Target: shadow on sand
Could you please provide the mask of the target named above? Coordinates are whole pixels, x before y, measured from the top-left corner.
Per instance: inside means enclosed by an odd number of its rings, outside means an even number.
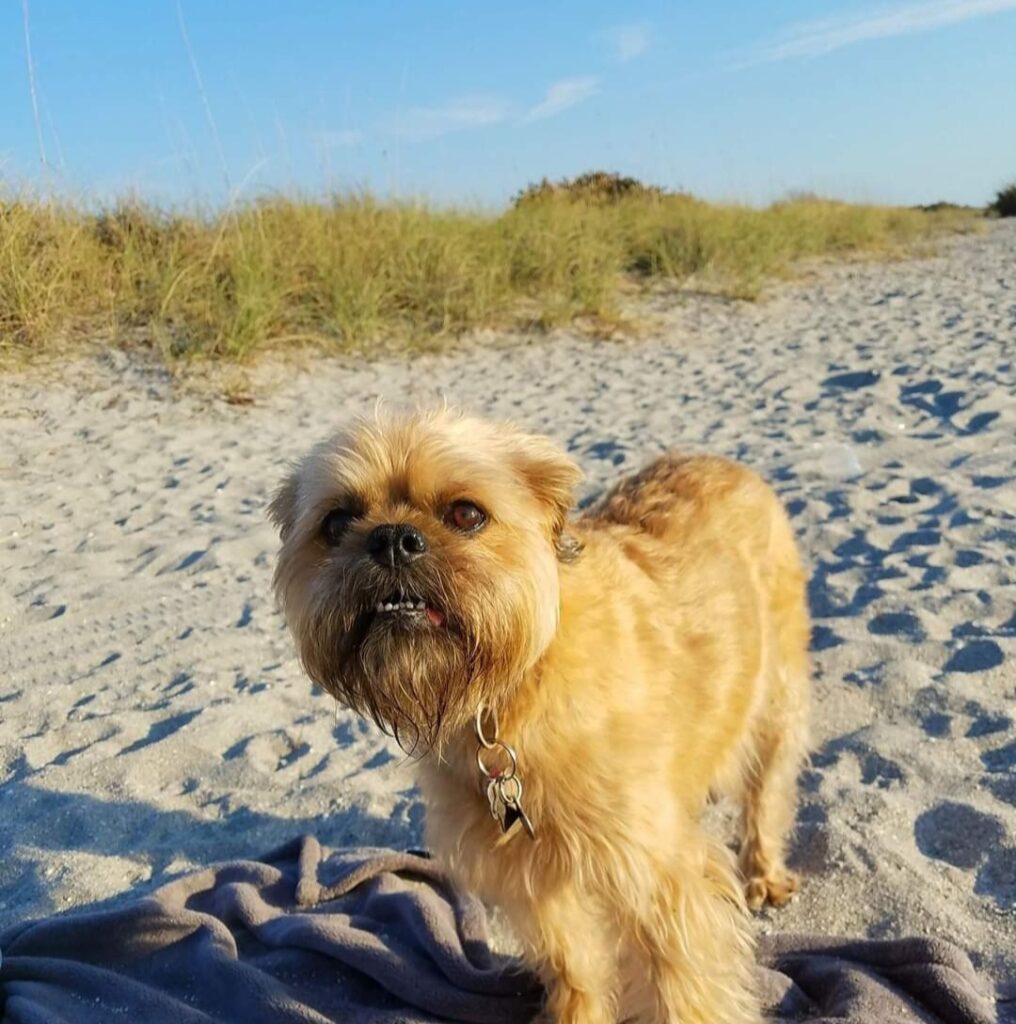
[[[146,893],[182,872],[182,863],[207,864],[229,859],[255,859],[296,836],[314,833],[326,846],[372,846],[408,849],[419,845],[420,822],[417,813],[388,819],[372,816],[354,805],[322,817],[282,817],[241,808],[210,820],[179,810],[164,810],[140,801],[103,801],[84,794],[56,792],[14,780],[0,789],[0,894],[0,930],[24,920],[23,907],[57,911],[53,897],[55,874],[47,865],[16,851],[15,847],[123,858],[149,865],[149,876],[121,894],[89,907],[101,906]]]

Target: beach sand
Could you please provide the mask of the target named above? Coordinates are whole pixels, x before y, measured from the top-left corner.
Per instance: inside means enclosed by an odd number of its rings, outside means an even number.
[[[255,404],[241,407],[179,388],[154,366],[116,352],[0,377],[0,925],[144,889],[196,864],[261,853],[296,834],[314,832],[327,844],[417,845],[423,817],[410,766],[393,744],[309,686],[269,591],[276,539],[265,517],[266,500],[289,459],[380,396],[399,404],[449,400],[489,416],[510,417],[565,444],[585,470],[584,501],[667,446],[738,457],[770,479],[788,505],[812,574],[815,677],[814,760],[805,773],[792,861],[804,874],[804,889],[792,908],[760,917],[759,928],[887,937],[910,933],[950,938],[999,980],[1016,978],[1016,625],[1014,617],[1016,354],[1016,222],[946,242],[932,259],[826,266],[752,304],[661,293],[641,305],[649,336],[627,342],[593,342],[565,329],[544,337],[487,339],[412,358],[315,360],[300,369],[269,362],[255,372]]]

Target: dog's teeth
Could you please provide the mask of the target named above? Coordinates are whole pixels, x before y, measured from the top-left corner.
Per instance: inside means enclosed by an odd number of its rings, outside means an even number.
[[[400,599],[399,601],[393,602],[377,602],[376,609],[377,613],[386,612],[404,612],[426,611],[426,605],[423,600],[415,601],[411,599]]]

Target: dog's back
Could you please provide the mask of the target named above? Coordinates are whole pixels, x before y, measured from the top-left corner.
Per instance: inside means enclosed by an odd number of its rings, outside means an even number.
[[[781,655],[806,674],[807,664],[803,657],[809,638],[804,571],[788,515],[774,492],[756,473],[735,461],[713,456],[686,456],[672,451],[650,462],[638,472],[621,480],[576,522],[581,527],[614,529],[630,557],[636,556],[650,574],[666,575],[691,560],[704,548],[734,551],[753,569],[781,635]],[[639,539],[645,538],[651,546],[640,549]]]
[[[795,562],[798,556],[785,514],[776,496],[760,477],[741,464],[716,456],[686,456],[673,451],[653,460],[636,473],[623,479],[581,518],[584,522],[634,527],[661,539],[685,540],[705,530],[753,546],[775,544],[788,546]]]

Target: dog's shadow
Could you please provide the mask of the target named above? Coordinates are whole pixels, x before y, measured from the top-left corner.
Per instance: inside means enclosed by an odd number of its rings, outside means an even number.
[[[112,905],[126,898],[143,895],[186,870],[188,865],[202,865],[230,859],[256,859],[297,836],[313,833],[326,846],[369,846],[405,849],[420,844],[419,828],[402,818],[391,819],[373,816],[353,805],[326,817],[281,817],[241,808],[211,821],[181,810],[165,810],[140,801],[106,801],[84,794],[50,791],[23,781],[13,781],[0,788],[0,931],[23,920],[67,909],[67,904],[57,904],[58,876],[84,870],[84,865],[33,857],[26,850],[122,858],[122,875],[130,874],[132,861],[142,877],[125,891],[89,907]]]

